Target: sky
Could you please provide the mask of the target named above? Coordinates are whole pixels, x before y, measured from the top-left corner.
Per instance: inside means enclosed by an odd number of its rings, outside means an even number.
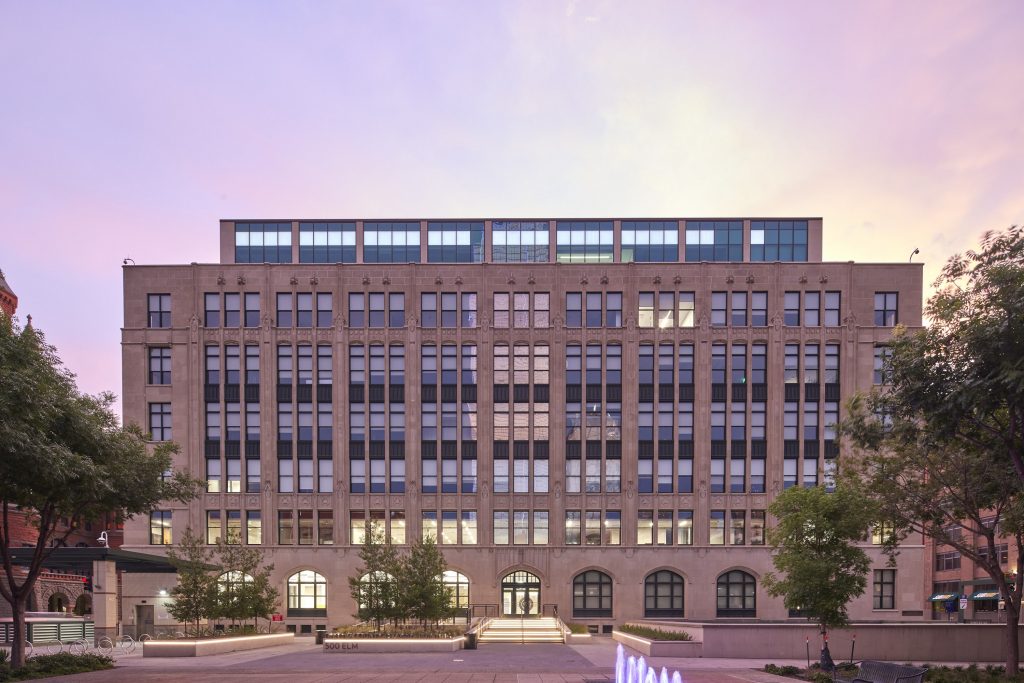
[[[0,0],[0,266],[20,300],[19,319],[30,313],[87,392],[120,391],[121,264],[217,262],[219,218],[668,217],[823,216],[825,260],[905,261],[916,247],[929,284],[949,255],[976,245],[982,233],[1024,221],[1024,1],[803,2],[603,0],[284,2],[32,2]]]

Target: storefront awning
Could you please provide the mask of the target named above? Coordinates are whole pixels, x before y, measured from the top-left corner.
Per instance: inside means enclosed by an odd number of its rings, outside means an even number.
[[[995,600],[1000,598],[1000,594],[998,590],[994,591],[990,590],[983,590],[977,592],[970,596],[970,600]]]
[[[944,602],[951,599],[956,599],[959,595],[952,593],[936,593],[929,598],[929,601],[934,602],[940,601]]]

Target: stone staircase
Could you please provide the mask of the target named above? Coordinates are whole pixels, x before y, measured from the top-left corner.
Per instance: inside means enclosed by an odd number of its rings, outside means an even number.
[[[554,618],[528,618],[524,619],[508,618],[493,619],[488,626],[479,636],[479,643],[492,643],[505,642],[520,643],[524,642],[533,643],[537,642],[558,643],[564,643],[563,634]]]

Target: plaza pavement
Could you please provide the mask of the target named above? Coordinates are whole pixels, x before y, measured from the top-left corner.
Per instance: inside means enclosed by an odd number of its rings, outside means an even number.
[[[478,649],[444,653],[412,654],[355,654],[325,653],[309,639],[301,639],[295,644],[259,650],[193,658],[142,658],[138,652],[118,657],[116,669],[41,680],[75,683],[169,683],[178,681],[228,683],[407,683],[595,683],[613,680],[617,643],[610,638],[601,637],[582,645],[496,643],[480,645]],[[659,671],[662,666],[680,670],[686,683],[792,683],[792,680],[757,671],[767,661],[742,659],[654,658],[651,662]],[[804,664],[796,661],[773,660],[777,664]]]

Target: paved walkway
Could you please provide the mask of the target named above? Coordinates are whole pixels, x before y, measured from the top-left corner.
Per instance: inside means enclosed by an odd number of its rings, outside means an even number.
[[[252,651],[194,658],[144,659],[139,653],[118,657],[115,670],[69,676],[47,680],[75,683],[165,683],[181,681],[214,681],[218,683],[383,683],[387,682],[434,683],[595,683],[613,680],[617,642],[601,637],[588,644],[567,646],[558,644],[482,644],[479,649],[445,653],[411,654],[349,654],[327,653],[307,639],[291,645]],[[687,683],[789,683],[793,681],[754,670],[766,663],[760,660],[688,659],[654,658],[651,663],[660,670],[661,665],[680,670]],[[799,663],[779,660],[778,664]]]

